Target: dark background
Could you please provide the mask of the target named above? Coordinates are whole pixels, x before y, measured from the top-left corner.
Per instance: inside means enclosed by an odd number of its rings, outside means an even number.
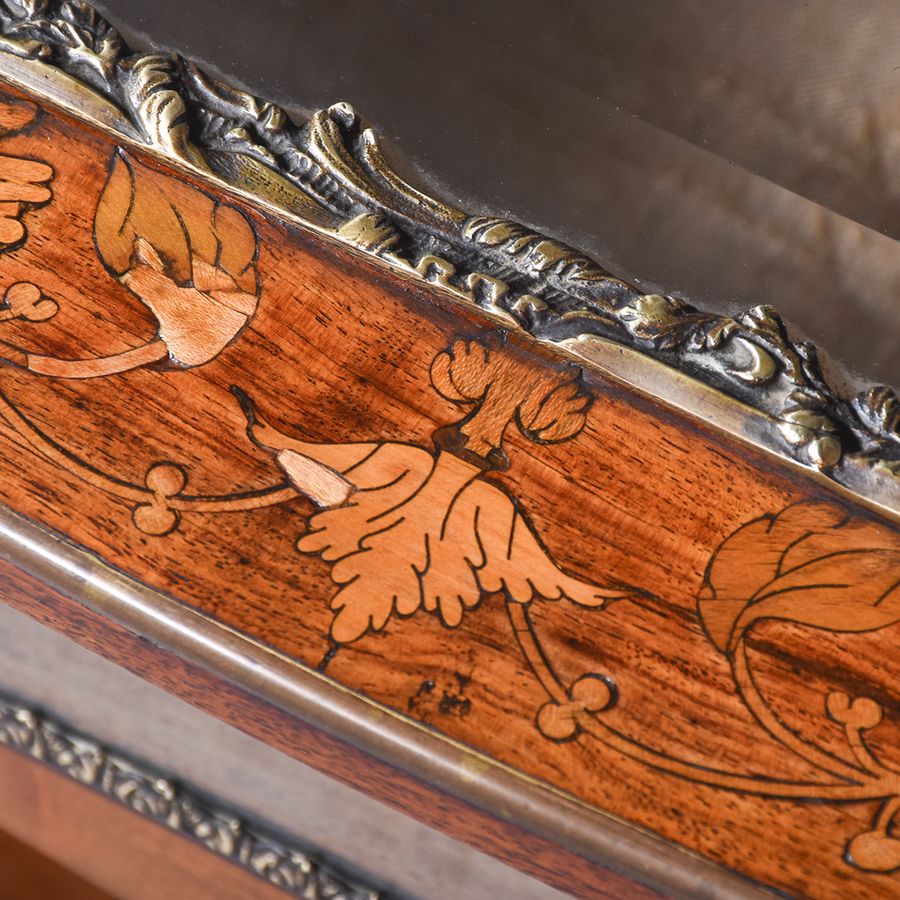
[[[391,160],[409,179],[474,211],[504,213],[569,241],[644,288],[678,294],[703,307],[731,312],[759,303],[772,303],[805,334],[866,379],[900,383],[900,4],[891,0],[751,0],[595,0],[591,2],[449,2],[302,0],[114,0],[97,4],[133,43],[161,45],[203,62],[211,73],[288,107],[300,117],[339,100],[350,101],[387,141]]]

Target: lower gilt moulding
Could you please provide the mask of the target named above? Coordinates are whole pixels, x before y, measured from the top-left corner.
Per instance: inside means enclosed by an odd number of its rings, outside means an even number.
[[[197,842],[220,857],[238,865],[291,895],[309,900],[376,900],[382,895],[372,888],[362,887],[343,877],[315,855],[291,846],[222,809],[217,808],[182,786],[99,744],[35,710],[6,697],[0,697],[0,745],[24,754],[173,831]]]

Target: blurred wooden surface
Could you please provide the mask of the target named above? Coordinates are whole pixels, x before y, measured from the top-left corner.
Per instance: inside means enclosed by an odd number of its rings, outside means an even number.
[[[63,900],[114,897],[124,900],[169,900],[213,897],[234,900],[285,898],[286,894],[252,875],[180,837],[55,772],[6,748],[0,748],[0,830],[51,862],[45,866],[39,856],[29,856],[34,866],[20,873],[27,881],[21,888],[23,900],[29,896]],[[42,887],[38,879],[45,877],[46,894],[27,894],[28,889]],[[54,894],[56,877],[66,891]]]
[[[0,832],[0,895],[7,900],[113,900],[113,895],[96,887],[45,855],[39,852],[31,845],[22,843],[4,832]]]

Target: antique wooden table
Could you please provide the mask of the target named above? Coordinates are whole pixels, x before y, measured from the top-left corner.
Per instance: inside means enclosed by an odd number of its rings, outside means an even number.
[[[183,58],[131,49],[86,3],[0,2],[0,329],[0,567],[3,583],[0,617],[0,829],[117,896],[552,896],[555,891],[584,896],[752,896],[773,892],[831,898],[900,896],[900,532],[900,403],[890,387],[850,391],[768,305],[727,317],[627,283],[570,247],[503,218],[470,213],[419,192],[394,173],[375,134],[345,102],[293,122],[281,108],[218,82]]]

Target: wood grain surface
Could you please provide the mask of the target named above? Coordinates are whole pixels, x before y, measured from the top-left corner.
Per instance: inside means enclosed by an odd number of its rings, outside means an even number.
[[[513,333],[425,285],[408,283],[330,243],[189,180],[48,108],[28,118],[10,98],[0,145],[10,239],[0,264],[9,313],[2,324],[0,498],[14,510],[66,536],[141,581],[455,740],[767,885],[816,897],[881,897],[899,893],[900,839],[892,834],[900,791],[898,538],[895,525],[854,507],[831,489]]]
[[[95,887],[41,853],[5,834],[0,833],[0,892],[9,900],[52,900],[59,897],[68,900],[111,900],[112,895]]]

